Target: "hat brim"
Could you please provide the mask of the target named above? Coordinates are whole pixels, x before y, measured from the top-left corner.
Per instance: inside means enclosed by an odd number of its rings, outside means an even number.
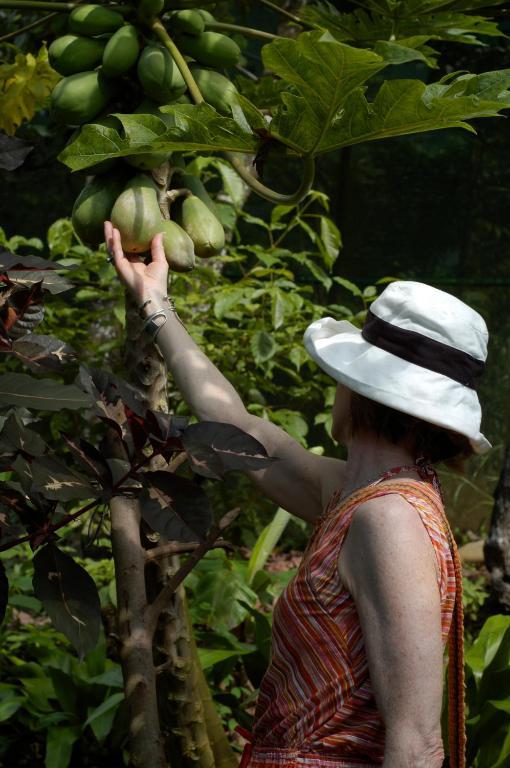
[[[352,390],[382,404],[466,436],[475,452],[481,454],[486,452],[493,446],[480,431],[481,409],[476,391],[446,376],[409,362],[366,341],[357,327],[345,320],[339,321],[326,317],[311,324],[305,331],[304,344],[309,354],[326,373]]]

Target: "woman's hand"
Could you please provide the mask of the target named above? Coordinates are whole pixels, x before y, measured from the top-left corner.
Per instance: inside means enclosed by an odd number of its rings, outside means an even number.
[[[113,257],[113,262],[120,280],[130,291],[138,301],[153,295],[160,297],[166,296],[168,283],[168,265],[162,243],[162,233],[156,234],[153,238],[151,244],[151,261],[146,264],[140,254],[124,254],[122,247],[119,229],[114,228],[110,221],[105,221],[104,228],[106,245],[109,252]]]

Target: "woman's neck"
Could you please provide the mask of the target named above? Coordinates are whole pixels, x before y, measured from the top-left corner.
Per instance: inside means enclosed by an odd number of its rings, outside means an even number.
[[[347,444],[348,456],[345,468],[345,480],[342,491],[342,497],[359,488],[365,486],[393,467],[415,464],[415,455],[406,446],[394,444],[371,435],[367,436],[361,435],[353,439]],[[410,477],[414,476],[411,471]]]

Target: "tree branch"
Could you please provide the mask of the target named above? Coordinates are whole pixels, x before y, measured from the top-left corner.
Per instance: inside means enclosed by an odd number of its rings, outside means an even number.
[[[175,542],[173,541],[148,550],[146,550],[146,562],[149,562],[163,558],[173,554],[177,554],[189,552],[193,552],[200,546],[200,542]],[[230,542],[218,539],[210,548],[223,548],[232,551],[236,549]]]
[[[199,544],[185,562],[171,577],[152,603],[147,608],[145,620],[148,628],[154,634],[160,614],[173,595],[179,585],[193,568],[199,560],[203,558],[207,551],[213,547],[223,530],[227,528],[237,517],[242,509],[238,507],[231,510],[224,515],[218,523],[211,528],[205,540]]]

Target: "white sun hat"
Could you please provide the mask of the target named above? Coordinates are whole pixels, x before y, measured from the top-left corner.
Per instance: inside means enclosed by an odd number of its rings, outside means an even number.
[[[382,404],[467,436],[475,453],[486,453],[492,446],[480,431],[482,409],[475,388],[483,371],[487,353],[488,331],[482,316],[455,296],[425,284],[412,281],[395,281],[387,286],[371,305],[361,331],[348,321],[325,317],[310,324],[304,334],[304,344],[309,354],[325,372],[354,391]]]

